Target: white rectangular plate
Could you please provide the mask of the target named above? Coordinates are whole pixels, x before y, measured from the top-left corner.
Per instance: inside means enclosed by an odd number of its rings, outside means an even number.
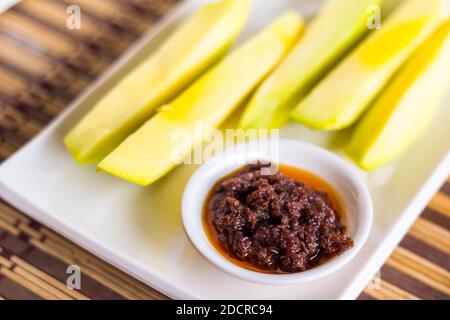
[[[351,263],[339,271],[324,279],[295,286],[264,286],[236,279],[215,268],[196,252],[184,234],[180,217],[180,199],[185,184],[195,168],[187,165],[179,167],[161,181],[147,188],[139,187],[95,171],[95,167],[78,167],[66,151],[62,141],[65,134],[111,85],[151,51],[178,21],[195,9],[202,0],[186,2],[142,40],[72,105],[41,133],[0,167],[0,193],[2,197],[32,217],[62,234],[81,246],[172,298],[217,299],[354,299],[384,262],[429,200],[450,173],[450,129],[448,123],[450,116],[450,101],[444,104],[430,129],[408,153],[395,163],[369,174],[356,168],[365,179],[373,198],[375,209],[374,225],[366,245]],[[314,15],[321,3],[315,0],[257,0],[254,5],[249,23],[240,41],[261,28],[287,8],[295,8],[307,16]],[[298,125],[291,125],[282,130],[282,136],[299,139],[332,148],[345,138],[345,134],[336,135],[311,131]]]

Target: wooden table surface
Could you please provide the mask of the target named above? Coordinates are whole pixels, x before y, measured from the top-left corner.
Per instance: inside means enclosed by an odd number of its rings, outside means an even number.
[[[152,24],[174,7],[179,0],[25,0],[0,16],[0,160],[6,159],[37,133],[144,32],[151,28]],[[0,299],[165,299],[166,297],[82,249],[0,200]],[[436,195],[380,271],[363,292],[358,299],[450,299],[450,179]],[[82,290],[69,290],[66,285],[66,268],[73,264],[80,266],[83,276]],[[70,4],[80,5],[82,13],[82,30],[69,30],[66,26],[67,15],[66,10]]]

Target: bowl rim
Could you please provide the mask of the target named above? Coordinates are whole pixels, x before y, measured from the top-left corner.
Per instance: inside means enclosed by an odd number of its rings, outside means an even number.
[[[349,163],[337,155],[319,146],[293,139],[278,139],[280,148],[289,146],[293,144],[317,155],[322,159],[323,163],[332,163],[340,169],[356,188],[358,195],[358,203],[362,208],[358,218],[360,222],[353,237],[354,246],[342,254],[331,259],[316,267],[302,272],[283,274],[273,274],[254,271],[237,265],[218,252],[210,242],[203,227],[203,203],[213,184],[222,177],[245,165],[241,163],[237,164],[232,161],[245,156],[239,153],[242,147],[249,146],[267,139],[260,139],[235,145],[218,153],[200,166],[190,178],[183,192],[181,208],[182,212],[182,224],[188,239],[200,254],[216,267],[235,277],[252,282],[269,285],[290,285],[318,279],[327,276],[341,268],[352,260],[360,250],[366,241],[372,226],[373,214],[373,207],[371,197],[366,185],[363,180]],[[247,155],[251,159],[270,160],[270,155],[256,154]],[[204,196],[201,200],[200,205],[196,204],[197,199],[194,195],[203,189]],[[219,176],[211,185],[204,176],[211,176],[215,174]],[[200,212],[191,212],[194,207],[200,208]],[[279,159],[279,163],[283,165],[283,159]],[[355,214],[351,211],[346,214]],[[220,156],[225,158],[220,160]],[[327,181],[332,186],[333,184]]]

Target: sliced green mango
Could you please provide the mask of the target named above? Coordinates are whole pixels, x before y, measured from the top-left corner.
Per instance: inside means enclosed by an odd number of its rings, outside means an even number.
[[[408,0],[403,3],[386,21],[382,23],[381,29],[373,32],[348,56],[316,86],[313,90],[291,113],[291,118],[313,128],[328,130],[335,130],[350,126],[357,120],[402,64],[426,39],[444,20],[448,15],[446,0]]]
[[[372,170],[389,162],[404,152],[424,131],[430,123],[443,97],[450,87],[450,20],[441,26],[399,72],[395,79],[387,88],[356,127],[349,145],[345,151],[355,162],[365,169]]]
[[[381,0],[330,0],[307,29],[304,36],[293,49],[287,57],[258,89],[247,106],[240,121],[239,126],[245,129],[254,128],[271,128],[280,126],[288,120],[290,109],[294,106],[321,74],[335,64],[344,53],[368,31],[367,22],[374,13],[370,10],[372,5],[380,5]]]
[[[280,17],[272,24],[249,40],[229,55],[221,62],[197,81],[172,102],[163,107],[161,111],[130,136],[115,150],[99,164],[99,169],[121,178],[143,185],[147,185],[159,179],[173,168],[186,156],[190,153],[193,147],[202,141],[204,133],[209,129],[218,127],[246,98],[260,82],[282,59],[298,38],[300,31],[303,27],[302,19],[293,11],[289,11]],[[184,135],[187,139],[180,139],[179,135]]]
[[[70,132],[65,138],[65,144],[76,161],[80,164],[92,164],[100,161],[149,118],[157,107],[173,98],[193,80],[223,56],[241,31],[247,19],[250,4],[250,0],[222,0],[204,6],[191,18],[179,27],[157,50],[124,78],[101,99],[93,108]]]

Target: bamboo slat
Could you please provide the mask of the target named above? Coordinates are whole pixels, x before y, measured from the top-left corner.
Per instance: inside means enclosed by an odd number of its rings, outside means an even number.
[[[0,274],[2,274],[20,285],[26,288],[37,295],[45,299],[50,300],[60,300],[60,298],[56,295],[50,291],[49,292],[48,288],[44,288],[31,281],[25,277],[21,276],[21,275],[11,271],[11,270],[1,267],[0,268]]]
[[[31,274],[39,279],[39,283],[44,283],[44,287],[50,286],[54,287],[56,291],[58,289],[61,293],[60,297],[69,299],[72,298],[80,300],[89,300],[89,298],[79,292],[75,290],[69,289],[66,284],[64,284],[58,280],[47,274],[23,260],[16,256],[11,257],[11,261],[19,267],[15,269],[17,273],[24,275],[25,274]],[[17,270],[19,268],[20,272]]]
[[[369,295],[376,299],[383,300],[419,300],[419,298],[381,279],[376,280],[380,283],[380,288],[367,288],[363,291]]]
[[[435,289],[442,292],[450,297],[450,273],[446,270],[409,251],[399,247],[395,251],[391,257],[387,262],[387,264],[406,274]]]
[[[442,192],[438,192],[433,198],[429,205],[429,207],[445,215],[450,218],[450,197],[449,197]]]
[[[409,233],[414,237],[446,253],[446,254],[450,254],[450,232],[439,226],[420,217],[410,230]]]

